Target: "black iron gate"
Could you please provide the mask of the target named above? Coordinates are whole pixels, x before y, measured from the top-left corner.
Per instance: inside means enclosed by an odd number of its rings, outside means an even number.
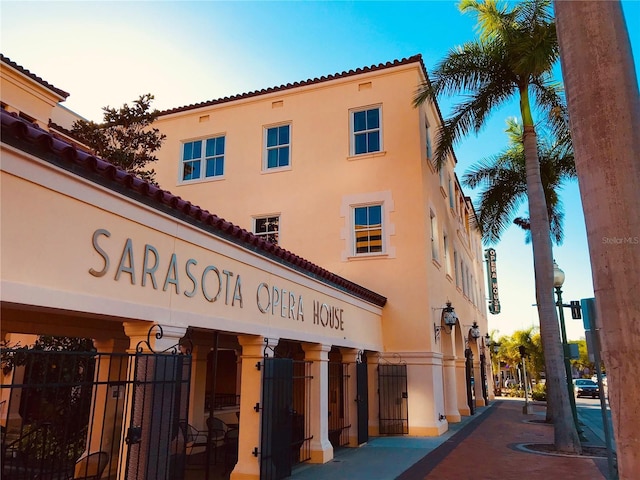
[[[365,358],[363,353],[356,365],[357,389],[356,395],[357,409],[357,421],[358,425],[357,430],[357,441],[359,445],[368,441],[368,371],[366,358]]]
[[[265,480],[277,480],[291,475],[291,452],[293,416],[293,360],[287,359],[265,358],[262,364],[262,410],[261,433],[260,462],[260,479]]]
[[[180,427],[181,423],[187,421],[191,362],[191,356],[147,354],[140,353],[131,359],[135,362],[130,420],[125,441],[129,446],[128,451],[126,480],[151,479],[180,480],[184,478],[185,454],[186,440]]]
[[[184,473],[185,445],[177,425],[187,418],[191,355],[165,354],[107,354],[89,350],[77,351],[2,347],[2,374],[0,412],[2,473],[0,477],[4,480],[51,479],[88,478],[93,468],[100,468],[103,478],[116,478],[120,464],[126,466],[126,479],[146,478],[180,480]],[[128,447],[121,444],[125,433]],[[63,348],[67,348],[66,340],[59,343]],[[143,467],[146,477],[141,472]]]
[[[378,364],[379,405],[379,422],[380,434],[408,434],[408,405],[407,382],[407,369],[406,364]]]
[[[259,365],[262,370],[261,438],[259,455],[260,459],[260,480],[277,480],[290,476],[293,465],[310,459],[310,410],[309,385],[311,380],[310,369],[311,362],[282,358],[265,357]]]
[[[348,383],[350,376],[348,372],[349,364],[334,362],[329,362],[328,367],[328,422],[329,438],[330,442],[334,448],[349,444],[349,430],[351,426],[349,415],[348,401],[349,397],[348,387]]]

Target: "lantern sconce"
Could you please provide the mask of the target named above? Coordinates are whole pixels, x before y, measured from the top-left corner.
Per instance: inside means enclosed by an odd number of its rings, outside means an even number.
[[[458,317],[455,312],[452,306],[450,301],[447,301],[445,307],[441,308],[434,308],[434,310],[442,310],[441,319],[441,325],[437,325],[434,321],[434,327],[435,341],[438,342],[440,335],[441,330],[447,334],[451,334],[452,327],[455,325],[458,320]]]

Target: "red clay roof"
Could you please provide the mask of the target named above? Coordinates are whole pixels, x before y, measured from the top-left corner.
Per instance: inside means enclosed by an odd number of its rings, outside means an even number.
[[[70,95],[66,92],[58,88],[47,82],[40,77],[32,73],[28,70],[14,62],[4,55],[0,54],[0,60],[6,64],[30,78],[41,85],[65,99]]]
[[[266,94],[288,90],[294,88],[316,84],[347,77],[377,71],[408,64],[419,62],[426,78],[427,72],[423,62],[421,54],[402,59],[347,71],[326,76],[323,76],[278,86],[235,95],[218,99],[212,100],[166,110],[160,112],[159,116],[182,112],[190,110],[229,102],[253,97]]]
[[[216,236],[227,240],[327,284],[381,307],[387,302],[385,297],[332,273],[288,251],[209,212],[118,168],[112,164],[79,149],[11,113],[1,110],[1,127],[2,141],[58,166],[189,223]]]

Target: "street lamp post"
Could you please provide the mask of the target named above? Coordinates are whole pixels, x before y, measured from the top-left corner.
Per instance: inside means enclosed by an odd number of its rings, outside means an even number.
[[[579,434],[582,431],[579,425],[573,386],[568,344],[564,316],[564,306],[570,307],[570,305],[564,305],[562,299],[562,292],[561,288],[564,283],[565,277],[564,271],[560,268],[554,260],[554,286],[557,299],[556,305],[558,306],[559,316],[561,331],[563,354],[565,366],[569,399],[576,428]]]

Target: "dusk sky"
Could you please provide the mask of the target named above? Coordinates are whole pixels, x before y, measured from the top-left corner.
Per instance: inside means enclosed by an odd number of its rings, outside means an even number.
[[[475,38],[475,17],[461,14],[453,1],[372,2],[366,1],[290,1],[286,2],[212,1],[190,2],[176,1],[44,2],[0,1],[1,53],[70,95],[63,105],[90,120],[101,121],[103,105],[119,106],[149,92],[156,96],[153,106],[161,110],[313,78],[421,54],[429,72],[450,48]],[[538,324],[534,286],[532,251],[522,231],[513,225],[495,247],[502,313],[489,316],[489,328],[499,336]],[[561,193],[565,208],[565,242],[554,248],[554,257],[567,276],[563,292],[565,302],[594,296],[583,215],[577,182],[567,185]],[[516,101],[493,114],[490,124],[478,137],[470,136],[456,147],[457,175],[461,180],[469,165],[506,147],[505,120],[520,113]],[[640,49],[640,0],[622,1],[638,73]],[[584,337],[582,321],[571,319],[569,309],[565,311],[569,339]],[[445,118],[451,106],[449,98],[438,101]],[[475,191],[465,190],[475,200]]]

